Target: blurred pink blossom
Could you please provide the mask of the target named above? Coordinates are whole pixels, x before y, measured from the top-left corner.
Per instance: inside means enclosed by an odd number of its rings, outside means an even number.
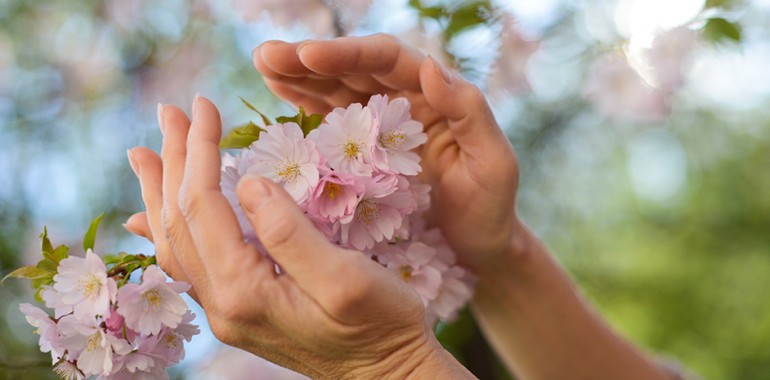
[[[683,85],[684,81],[684,69],[698,40],[698,33],[694,30],[684,27],[679,27],[660,34],[653,40],[652,45],[647,54],[649,64],[653,70],[657,86],[666,91],[674,91]]]
[[[596,108],[603,115],[611,119],[651,122],[662,120],[667,114],[669,110],[665,92],[648,84],[629,64],[623,55],[605,55],[597,59],[589,69],[588,75],[583,88],[583,94]]]
[[[526,67],[530,57],[538,50],[540,43],[538,41],[525,38],[518,29],[512,14],[503,11],[500,21],[502,25],[500,36],[501,41],[499,54],[490,74],[487,79],[487,87],[491,96],[499,96],[505,94],[518,94],[528,92],[531,88],[526,76]]]
[[[289,27],[299,24],[304,25],[315,37],[329,37],[334,35],[335,23],[333,10],[324,1],[318,0],[232,0],[232,5],[243,17],[247,21],[257,21],[266,13],[275,24],[282,27]]]
[[[309,378],[296,372],[290,370],[279,366],[248,352],[232,347],[224,346],[211,353],[206,361],[198,365],[190,372],[192,380],[207,380],[211,379],[224,380],[309,380]]]

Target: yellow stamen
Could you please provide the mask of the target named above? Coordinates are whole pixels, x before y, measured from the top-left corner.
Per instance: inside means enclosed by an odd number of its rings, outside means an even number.
[[[357,157],[359,153],[360,149],[360,147],[356,143],[352,141],[348,141],[343,147],[343,150],[346,158],[351,159],[353,159]]]
[[[405,139],[405,134],[397,129],[393,131],[389,131],[383,134],[379,137],[380,144],[387,149],[397,149],[401,147],[404,143]]]
[[[334,200],[338,194],[339,195],[342,191],[342,186],[338,184],[330,182],[326,182],[323,192],[330,200]]]
[[[85,278],[80,279],[78,284],[80,289],[81,293],[84,297],[92,300],[96,298],[101,288],[101,283],[99,279],[94,274],[90,274]]]
[[[91,352],[96,350],[100,345],[101,337],[99,333],[98,333],[91,335],[88,339],[86,343],[86,351]]]
[[[176,333],[168,333],[164,338],[164,342],[167,349],[173,349],[177,347],[179,343],[180,339]]]
[[[157,312],[160,308],[162,299],[157,289],[154,288],[142,294],[145,300],[145,311],[150,311]]]
[[[400,269],[399,267],[401,276],[404,281],[408,281],[412,276],[412,268],[409,266],[401,266]]]
[[[295,162],[285,162],[281,164],[283,165],[276,166],[275,171],[276,169],[276,174],[281,180],[290,182],[295,180],[299,176],[300,172],[300,165]]]
[[[377,203],[369,199],[363,199],[359,204],[357,208],[357,216],[358,220],[362,221],[368,225],[372,221],[378,217],[379,211],[379,207]]]

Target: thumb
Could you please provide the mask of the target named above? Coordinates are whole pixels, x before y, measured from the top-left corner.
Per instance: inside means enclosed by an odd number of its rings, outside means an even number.
[[[239,182],[237,192],[240,202],[258,237],[269,253],[306,294],[315,300],[331,315],[338,320],[353,323],[370,320],[385,312],[404,309],[405,300],[411,300],[419,306],[419,297],[409,286],[363,254],[335,246],[313,225],[285,190],[268,179],[247,174]]]
[[[342,249],[335,246],[319,231],[315,227],[285,190],[268,179],[252,175],[245,175],[240,181],[237,187],[237,194],[241,204],[260,241],[271,256],[298,284],[306,292],[317,299],[313,293],[322,291],[330,280],[335,278],[334,273],[339,273],[340,267],[344,267]]]

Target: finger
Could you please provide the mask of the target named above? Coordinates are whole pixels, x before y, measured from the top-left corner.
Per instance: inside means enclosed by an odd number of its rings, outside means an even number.
[[[221,135],[221,122],[219,112],[211,102],[203,97],[197,96],[193,104],[193,118],[187,140],[186,150],[195,153],[186,155],[183,181],[179,193],[179,205],[188,227],[199,256],[212,277],[219,279],[226,283],[246,267],[252,268],[260,258],[254,247],[245,243],[236,217],[229,203],[220,190],[221,162],[219,150],[219,142]]]
[[[291,103],[296,106],[301,106],[311,113],[316,113],[325,114],[331,111],[334,108],[324,100],[315,95],[309,95],[301,92],[291,86],[282,83],[278,81],[274,81],[266,78],[265,81],[266,86],[277,96]]]
[[[424,61],[419,71],[424,96],[430,106],[447,119],[449,128],[457,143],[462,150],[490,154],[499,154],[499,148],[511,150],[510,145],[505,135],[499,127],[489,106],[483,94],[476,86],[456,75],[450,73],[431,57]]]
[[[143,237],[150,241],[150,242],[154,242],[152,234],[148,220],[146,212],[139,212],[130,216],[127,221],[123,225],[123,227],[130,232],[138,236]]]
[[[254,65],[263,75],[272,77],[276,75],[283,77],[295,77],[302,78],[309,77],[322,78],[325,76],[321,76],[309,69],[301,62],[297,53],[297,49],[302,43],[291,43],[273,40],[265,42],[255,49],[252,56]]]
[[[330,76],[349,74],[364,74],[371,75],[382,84],[395,90],[420,91],[419,67],[424,57],[422,53],[403,44],[395,37],[383,34],[377,34],[365,37],[344,37],[326,41],[307,41],[297,48],[297,53],[302,63],[309,69],[317,73]]]
[[[151,233],[156,247],[156,258],[160,267],[171,277],[176,280],[187,281],[186,277],[175,261],[169,260],[171,250],[163,234],[160,215],[162,206],[162,164],[159,156],[150,149],[143,147],[137,147],[128,151],[129,161],[140,182],[141,192]]]
[[[254,66],[266,77],[273,81],[290,86],[302,94],[323,98],[328,103],[334,105],[347,105],[352,103],[366,101],[372,93],[368,83],[375,82],[378,90],[385,87],[369,76],[368,80],[348,81],[359,87],[363,87],[365,91],[359,91],[349,86],[339,77],[328,77],[319,75],[311,71],[302,64],[296,51],[299,43],[289,43],[278,41],[270,41],[263,44],[254,51]]]
[[[198,288],[201,293],[206,293],[209,283],[203,264],[197,254],[184,218],[178,206],[178,193],[184,174],[184,165],[186,157],[186,142],[190,125],[190,121],[186,114],[178,107],[167,105],[160,105],[158,114],[159,124],[164,133],[161,154],[163,169],[162,189],[163,193],[163,202],[160,217],[163,234],[170,248],[168,256],[168,260],[172,266],[179,267],[186,277]]]

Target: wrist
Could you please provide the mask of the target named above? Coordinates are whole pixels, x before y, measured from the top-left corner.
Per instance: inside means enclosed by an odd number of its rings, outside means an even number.
[[[394,351],[372,366],[347,373],[347,378],[356,379],[413,380],[438,378],[450,380],[457,380],[476,379],[473,375],[448,352],[442,347],[430,330],[426,328],[427,335],[419,342],[413,345],[404,346]]]
[[[457,380],[476,379],[476,377],[471,373],[448,352],[442,347],[438,341],[434,338],[425,349],[420,360],[412,368],[407,375],[403,378],[409,380],[431,379],[436,378],[451,380]]]
[[[517,272],[525,270],[530,264],[536,256],[536,249],[540,243],[534,235],[519,218],[515,218],[511,227],[512,232],[507,244],[502,247],[494,255],[490,255],[489,259],[471,268],[480,280],[488,279],[493,280],[502,276],[508,278]]]

